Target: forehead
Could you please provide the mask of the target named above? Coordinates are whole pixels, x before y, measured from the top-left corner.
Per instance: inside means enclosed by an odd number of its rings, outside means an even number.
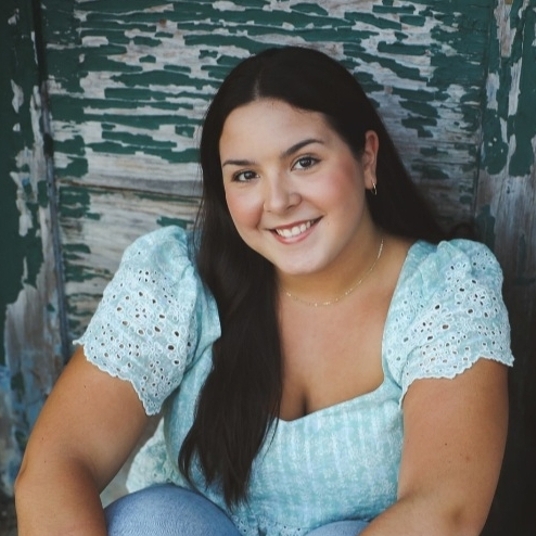
[[[267,99],[261,99],[237,108],[230,113],[225,122],[220,139],[220,154],[222,158],[236,152],[244,153],[261,149],[266,150],[273,148],[279,151],[284,150],[302,139],[311,137],[320,138],[326,142],[337,135],[329,125],[323,114],[294,107],[283,101]]]

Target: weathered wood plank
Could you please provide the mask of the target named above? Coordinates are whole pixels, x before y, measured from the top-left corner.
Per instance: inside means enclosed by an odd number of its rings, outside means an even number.
[[[300,44],[320,47],[345,62],[348,67],[361,73],[363,84],[380,107],[409,168],[440,210],[447,222],[470,216],[480,131],[480,100],[485,77],[485,58],[492,3],[488,0],[474,0],[470,2],[360,1],[325,1],[321,5],[297,0],[233,2],[162,2],[145,0],[131,3],[94,1],[75,2],[69,23],[75,22],[74,45],[72,29],[66,36],[62,29],[50,33],[51,92],[56,144],[56,166],[59,179],[81,179],[86,184],[188,194],[198,177],[195,165],[198,127],[208,100],[230,66],[253,51],[274,44]],[[76,52],[79,61],[68,74],[60,63],[66,55],[71,61]],[[50,0],[44,3],[52,9],[59,4]]]
[[[36,57],[34,24],[31,3],[8,0],[0,4],[0,51],[3,74],[0,80],[0,208],[2,220],[0,227],[0,492],[10,495],[28,433],[62,365],[57,292],[59,287],[56,278],[47,187],[47,165],[40,122],[43,116]]]
[[[533,534],[536,525],[534,515],[536,500],[536,377],[536,190],[536,2],[532,0],[520,0],[512,2],[499,2],[494,13],[496,21],[490,44],[490,64],[486,92],[488,97],[483,124],[482,158],[477,190],[476,215],[488,243],[498,256],[505,273],[504,291],[512,326],[512,343],[516,363],[511,375],[511,412],[508,448],[494,513],[490,521],[486,535],[500,535],[512,533],[514,526],[517,535]]]
[[[116,270],[123,251],[135,239],[146,232],[171,223],[187,227],[191,226],[198,208],[197,198],[172,198],[163,195],[89,188],[81,188],[77,186],[64,186],[60,193],[62,208],[62,238],[66,279],[66,292],[69,298],[68,320],[71,338],[81,334],[101,297],[104,287]]]

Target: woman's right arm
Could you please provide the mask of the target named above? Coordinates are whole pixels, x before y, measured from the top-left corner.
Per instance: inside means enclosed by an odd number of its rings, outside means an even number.
[[[49,535],[106,536],[106,529],[99,494],[119,470],[138,441],[148,421],[140,400],[130,383],[111,376],[87,361],[81,347],[75,353],[60,377],[41,412],[29,440],[20,472],[15,483],[15,494],[19,536]]]

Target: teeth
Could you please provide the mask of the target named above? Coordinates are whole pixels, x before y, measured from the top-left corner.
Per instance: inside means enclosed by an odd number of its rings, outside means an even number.
[[[281,229],[276,229],[276,233],[280,236],[287,238],[291,238],[297,236],[305,231],[311,227],[313,221],[308,221],[308,222],[297,225],[291,228]]]

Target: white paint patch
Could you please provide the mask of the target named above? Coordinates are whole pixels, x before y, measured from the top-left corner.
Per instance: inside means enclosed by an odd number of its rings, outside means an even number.
[[[108,45],[109,41],[107,37],[103,36],[84,36],[82,39],[82,45],[86,47],[95,48]]]
[[[233,2],[229,1],[221,0],[222,1],[217,1],[213,3],[214,9],[224,12],[234,11],[237,12],[243,12],[247,8],[240,6]]]
[[[24,96],[23,89],[12,80],[11,79],[11,84],[13,92],[12,106],[18,115],[20,108],[24,102]]]
[[[20,14],[20,12],[18,8],[16,8],[13,16],[8,19],[8,24],[13,26],[17,24],[19,20]]]

